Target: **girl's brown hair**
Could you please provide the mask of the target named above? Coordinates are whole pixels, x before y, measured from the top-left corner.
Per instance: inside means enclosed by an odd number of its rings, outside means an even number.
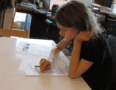
[[[101,28],[99,23],[98,23],[96,18],[92,11],[87,8],[83,3],[73,0],[71,1],[70,1],[67,3],[61,6],[57,11],[54,17],[55,22],[56,21],[63,26],[68,27],[72,27],[80,31],[91,31],[93,32],[93,36],[92,39],[96,37],[97,35],[102,33],[103,31],[103,29]]]

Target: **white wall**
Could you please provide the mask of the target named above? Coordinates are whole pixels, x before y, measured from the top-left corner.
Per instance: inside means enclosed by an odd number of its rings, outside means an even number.
[[[91,5],[92,1],[93,0],[76,0],[82,2],[83,3],[87,6]]]
[[[66,3],[68,1],[58,0],[50,0],[50,10],[51,10],[53,5],[56,4],[60,5],[59,6]]]
[[[63,0],[50,0],[50,9],[51,9],[53,4],[58,4],[59,6],[66,3],[68,1],[72,1],[70,0],[65,1]],[[93,0],[76,0],[81,2],[88,6],[89,5],[91,5],[92,1]]]

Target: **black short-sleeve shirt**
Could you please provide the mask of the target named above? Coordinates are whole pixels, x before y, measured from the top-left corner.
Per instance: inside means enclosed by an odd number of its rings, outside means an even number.
[[[97,39],[94,39],[93,43],[92,40],[90,43],[86,42],[83,42],[81,47],[80,58],[81,59],[82,58],[89,61],[94,62],[100,62],[101,61],[100,58],[101,60],[106,46],[105,45],[104,41],[99,37],[95,38]]]
[[[112,71],[112,66],[111,62],[112,62],[107,46],[107,44],[106,44],[102,34],[99,35],[95,38],[93,42],[83,42],[81,47],[80,56],[80,60],[83,59],[88,60],[86,61],[94,62],[92,66],[84,73],[81,75],[82,77],[90,87],[93,90],[109,90],[113,87],[114,87],[113,85],[111,86],[107,83],[111,82],[110,79],[110,78]],[[114,79],[116,79],[115,77]],[[112,90],[114,90],[113,88]]]

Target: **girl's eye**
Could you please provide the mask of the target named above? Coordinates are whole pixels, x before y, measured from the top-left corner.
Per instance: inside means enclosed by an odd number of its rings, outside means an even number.
[[[68,30],[64,30],[62,31],[66,31]]]
[[[60,30],[64,32],[68,30]]]

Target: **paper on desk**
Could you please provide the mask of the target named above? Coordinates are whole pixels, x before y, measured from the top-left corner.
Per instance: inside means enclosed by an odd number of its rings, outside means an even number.
[[[20,41],[16,47],[16,51],[25,52],[35,54],[47,56],[49,56],[50,52],[52,48],[52,46],[49,46],[36,43],[30,43],[22,41]]]
[[[53,63],[52,64],[52,69],[49,70],[43,73],[40,72],[40,73],[36,71],[34,66],[37,65],[39,65],[39,63],[42,57],[43,58],[48,59],[48,58],[50,54],[51,49],[56,46],[55,45],[52,41],[37,40],[39,41],[33,40],[30,42],[30,39],[29,42],[27,38],[25,41],[19,41],[18,45],[17,43],[16,51],[18,51],[22,52],[20,53],[17,52],[17,57],[22,57],[22,62],[19,68],[19,70],[25,70],[25,74],[28,75],[58,75],[56,76],[63,75],[68,75],[69,71],[69,62],[68,60],[63,53],[64,52],[60,52],[59,56],[56,58],[55,58]],[[28,52],[26,53],[22,53],[23,52]],[[47,47],[46,45],[47,43]]]
[[[59,55],[54,61],[52,65],[52,69],[45,71],[44,73],[38,72],[35,70],[35,65],[39,65],[39,63],[41,59],[42,58],[44,58],[42,56],[37,59],[39,60],[28,61],[28,63],[24,65],[25,70],[25,74],[28,75],[33,75],[31,76],[36,75],[53,75],[57,76],[55,75],[59,76],[64,75],[68,75],[69,73],[69,63],[68,59],[61,58]],[[45,57],[46,59],[49,57]]]

